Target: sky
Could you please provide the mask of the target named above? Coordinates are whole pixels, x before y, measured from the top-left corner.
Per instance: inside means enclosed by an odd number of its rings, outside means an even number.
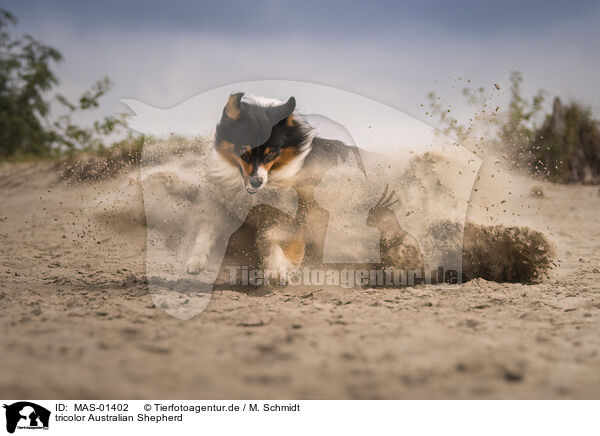
[[[435,91],[460,114],[467,115],[460,92],[468,79],[473,87],[483,86],[490,90],[498,83],[501,90],[494,95],[501,103],[506,101],[509,73],[516,70],[523,73],[525,94],[531,95],[539,89],[546,89],[549,99],[559,94],[565,100],[578,99],[600,115],[600,88],[597,77],[600,70],[600,2],[539,0],[494,2],[462,0],[452,2],[440,0],[408,1],[214,1],[186,2],[179,0],[166,2],[105,0],[101,2],[10,0],[2,6],[19,17],[17,33],[28,33],[60,50],[66,60],[56,68],[61,80],[61,91],[73,98],[106,74],[115,85],[105,98],[99,112],[105,114],[123,110],[119,103],[121,98],[134,98],[160,108],[171,107],[203,91],[235,82],[270,79],[298,80],[332,86],[372,98],[430,123],[421,104],[425,104],[427,92]]]

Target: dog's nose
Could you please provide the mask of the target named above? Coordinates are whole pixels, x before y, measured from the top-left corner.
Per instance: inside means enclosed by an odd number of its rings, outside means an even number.
[[[250,177],[249,180],[250,185],[254,188],[257,188],[261,186],[263,182],[263,178],[261,177]]]

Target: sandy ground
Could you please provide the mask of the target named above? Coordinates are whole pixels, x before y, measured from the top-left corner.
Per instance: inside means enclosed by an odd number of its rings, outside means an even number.
[[[491,283],[480,279],[449,289],[427,287],[381,290],[317,290],[310,292],[289,288],[258,296],[229,291],[216,291],[205,312],[188,322],[175,319],[154,306],[144,281],[146,238],[144,226],[124,220],[118,228],[95,219],[102,193],[127,189],[127,178],[70,186],[59,180],[56,169],[47,164],[4,165],[0,170],[0,398],[179,398],[183,399],[268,398],[600,398],[600,233],[598,229],[600,198],[598,187],[543,185],[545,199],[527,196],[534,181],[504,174],[491,164],[482,168],[482,178],[473,196],[468,218],[478,222],[528,225],[544,232],[556,246],[558,265],[551,277],[536,285]],[[129,192],[129,200],[143,208],[140,192]]]

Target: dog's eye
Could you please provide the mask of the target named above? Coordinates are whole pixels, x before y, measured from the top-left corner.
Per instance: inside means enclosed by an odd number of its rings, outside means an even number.
[[[250,161],[250,158],[251,156],[249,151],[245,150],[240,154],[240,158],[245,161],[248,162]]]
[[[278,154],[276,151],[270,151],[266,153],[265,154],[265,159],[266,161],[270,161],[276,158]]]

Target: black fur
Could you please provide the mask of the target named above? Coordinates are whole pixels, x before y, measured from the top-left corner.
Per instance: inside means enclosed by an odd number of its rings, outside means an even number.
[[[301,126],[290,127],[286,125],[285,120],[293,113],[296,103],[294,97],[290,97],[287,102],[277,106],[270,106],[266,107],[241,101],[239,102],[240,116],[236,119],[229,118],[224,111],[222,118],[216,129],[216,142],[225,141],[233,143],[238,151],[243,147],[249,146],[253,149],[265,144],[277,133],[277,140],[273,142],[273,146],[280,144],[282,139],[291,139],[303,134]]]
[[[290,97],[287,102],[278,105],[264,106],[242,101],[243,92],[231,95],[228,105],[224,108],[222,118],[216,129],[215,144],[218,148],[223,141],[234,145],[233,153],[237,156],[246,164],[250,182],[261,165],[266,165],[278,158],[284,148],[294,148],[297,152],[310,138],[312,129],[306,122],[293,115],[296,103],[294,97]],[[304,177],[315,179],[314,171],[307,170],[307,165],[312,168],[317,161],[326,167],[337,164],[338,156],[344,160],[350,150],[355,154],[358,166],[366,176],[366,172],[359,152],[356,147],[346,145],[339,141],[314,138],[309,145],[311,149],[303,166]],[[235,119],[228,115],[228,110],[232,110],[236,114]],[[321,175],[315,177],[320,180]]]

